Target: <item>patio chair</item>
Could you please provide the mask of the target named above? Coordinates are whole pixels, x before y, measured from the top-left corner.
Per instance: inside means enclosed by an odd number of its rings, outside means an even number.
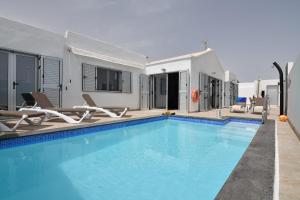
[[[68,123],[75,124],[80,123],[83,119],[90,118],[91,118],[95,110],[91,109],[79,108],[58,108],[53,105],[45,94],[38,92],[32,92],[32,97],[36,100],[37,104],[40,107],[24,108],[19,109],[22,111],[30,111],[41,112],[45,113],[47,118],[54,117],[52,116],[57,117],[62,119]],[[65,115],[67,114],[73,114],[77,115],[80,119],[79,120],[75,120],[69,116]]]
[[[124,116],[128,110],[128,108],[120,107],[101,107],[97,106],[97,105],[89,94],[82,94],[82,96],[85,101],[87,105],[79,106],[75,106],[72,108],[79,108],[90,109],[95,110],[99,112],[102,112],[113,118],[120,118]]]
[[[30,125],[38,126],[39,125],[44,121],[46,116],[45,113],[41,112],[20,111],[12,111],[0,110],[0,116],[2,119],[0,120],[5,122],[2,122],[4,123],[0,122],[0,131],[14,131],[18,128],[22,121],[24,121],[28,123]],[[16,118],[19,119],[13,127],[11,128],[4,124],[6,122],[5,121],[12,119]],[[34,120],[30,118],[41,118],[38,120]]]
[[[236,103],[234,105],[230,106],[230,112],[244,112],[244,114],[247,110],[247,104],[246,106],[247,98],[245,97],[239,97],[236,99]]]
[[[23,99],[24,99],[24,101],[21,106],[21,108],[26,107],[32,107],[30,108],[38,106],[37,105],[37,103],[31,93],[23,93],[21,94]]]
[[[252,113],[257,113],[262,114],[265,110],[267,113],[267,98],[255,98],[255,99],[252,106]]]

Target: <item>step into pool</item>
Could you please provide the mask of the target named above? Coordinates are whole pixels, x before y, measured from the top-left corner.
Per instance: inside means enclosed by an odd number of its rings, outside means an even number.
[[[0,153],[0,200],[18,200],[22,199],[35,200],[101,200],[177,200],[213,199],[217,194],[246,150],[260,126],[259,122],[230,121],[226,123],[208,123],[204,121],[191,120],[187,119],[183,120],[176,118],[164,118],[126,125],[126,123],[117,127],[97,129],[96,128],[81,130],[84,134],[72,134],[77,137],[63,137],[41,142],[28,142],[24,145],[2,146]],[[35,139],[32,136],[29,140]]]

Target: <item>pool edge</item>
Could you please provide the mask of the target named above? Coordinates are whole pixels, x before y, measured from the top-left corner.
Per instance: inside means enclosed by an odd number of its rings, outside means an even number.
[[[88,134],[93,131],[99,131],[117,128],[150,122],[159,120],[168,119],[168,118],[183,121],[188,121],[193,122],[210,124],[217,125],[224,125],[232,121],[235,121],[247,123],[260,123],[260,120],[256,119],[243,118],[231,117],[225,117],[220,119],[199,117],[194,117],[179,115],[173,115],[169,116],[161,115],[156,115],[158,116],[153,116],[129,119],[125,118],[121,120],[108,122],[104,122],[91,124],[84,124],[76,126],[65,128],[60,128],[43,131],[38,131],[31,134],[17,135],[8,135],[8,137],[0,138],[0,150],[10,148],[27,145],[40,143],[50,141],[83,135]],[[75,131],[74,133],[71,131]]]
[[[267,120],[266,123],[261,125],[248,147],[245,152],[228,178],[218,193],[215,199],[222,200],[226,199],[235,200],[244,199],[242,200],[263,199],[273,199],[274,186],[275,164],[275,120]]]

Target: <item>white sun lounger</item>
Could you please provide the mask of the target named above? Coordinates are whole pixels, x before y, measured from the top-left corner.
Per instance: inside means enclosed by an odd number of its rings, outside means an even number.
[[[113,118],[120,118],[124,116],[127,112],[127,108],[124,109],[123,112],[122,112],[119,114],[114,113],[110,111],[100,107],[92,107],[85,105],[81,106],[75,106],[72,108],[76,109],[79,108],[90,110],[95,110],[99,112],[102,112]]]
[[[95,110],[91,109],[77,108],[79,109],[69,108],[57,108],[53,105],[45,94],[38,92],[32,92],[32,94],[31,94],[37,103],[38,107],[39,105],[41,107],[22,108],[19,110],[23,111],[27,111],[40,112],[45,113],[46,117],[48,118],[53,117],[57,117],[62,119],[66,122],[72,124],[77,124],[82,122],[82,120],[86,119],[91,118]],[[64,114],[65,113],[71,113],[76,115],[81,119],[77,120],[76,120]]]
[[[20,111],[26,111],[37,112],[41,112],[45,114],[46,115],[46,119],[52,118],[54,116],[62,119],[68,123],[72,124],[76,124],[81,123],[86,117],[87,119],[90,112],[89,110],[86,110],[84,114],[83,114],[79,120],[76,120],[66,115],[54,110],[47,109],[43,109],[39,107],[36,107],[32,108],[21,108]]]
[[[102,112],[113,118],[120,118],[124,116],[127,113],[128,109],[129,108],[117,107],[112,107],[108,108],[102,107],[97,106],[96,104],[90,96],[91,95],[86,94],[82,94],[82,96],[87,104],[88,105],[79,106],[75,106],[72,108],[78,108],[90,110],[95,110],[99,112]]]
[[[40,112],[35,112],[17,111],[8,111],[0,110],[0,116],[5,118],[2,120],[5,121],[6,121],[11,118],[17,118],[18,120],[12,128],[8,127],[8,126],[1,122],[0,123],[0,132],[3,131],[10,131],[8,132],[16,131],[16,130],[23,121],[27,122],[30,125],[38,126],[39,125],[45,120],[45,114]],[[41,118],[38,120],[33,120],[30,118]],[[8,119],[6,118],[7,116],[8,118]]]

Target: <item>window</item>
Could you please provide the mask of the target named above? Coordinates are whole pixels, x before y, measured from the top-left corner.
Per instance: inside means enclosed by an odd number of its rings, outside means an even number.
[[[109,70],[109,91],[121,91],[121,85],[119,84],[122,84],[122,72],[119,71]]]
[[[101,68],[97,68],[97,79],[96,77],[97,83],[97,90],[108,90],[108,70],[106,69]]]
[[[87,64],[83,64],[82,67],[82,90],[85,91],[111,91],[116,92],[131,93],[131,72],[109,69],[92,65]]]

